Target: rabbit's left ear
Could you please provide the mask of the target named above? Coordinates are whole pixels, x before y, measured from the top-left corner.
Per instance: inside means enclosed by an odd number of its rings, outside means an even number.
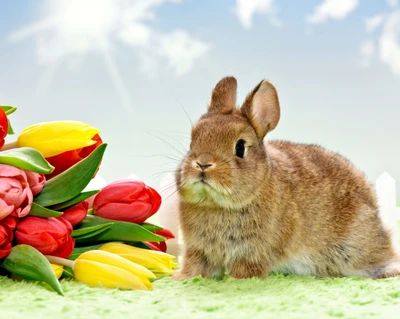
[[[254,88],[252,92],[248,94],[241,108],[242,114],[246,116],[255,130],[257,135],[260,139],[264,138],[267,133],[276,128],[280,118],[280,107],[277,92],[273,84],[267,80],[263,80]]]
[[[208,106],[208,112],[217,112],[223,114],[228,114],[232,112],[236,107],[236,100],[237,82],[234,77],[229,76],[222,79],[218,82],[214,89],[212,93],[211,99]]]

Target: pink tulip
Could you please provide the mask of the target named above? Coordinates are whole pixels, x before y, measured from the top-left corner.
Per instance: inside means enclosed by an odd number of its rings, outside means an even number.
[[[31,208],[33,197],[32,191],[31,191],[26,173],[22,170],[13,166],[2,164],[0,164],[0,221],[9,215],[19,217],[23,217],[27,215]]]
[[[26,244],[32,246],[38,250],[43,254],[56,256],[66,258],[72,253],[74,246],[74,240],[70,235],[72,231],[72,226],[68,221],[60,217],[58,218],[44,218],[33,216],[26,217],[17,225],[15,233],[17,244]]]
[[[46,182],[46,179],[44,175],[42,174],[37,173],[29,171],[25,171],[28,181],[29,186],[32,192],[33,196],[37,195],[43,188]]]
[[[11,251],[12,245],[12,241],[14,237],[14,233],[13,232],[17,224],[18,220],[18,219],[14,217],[9,216],[0,221],[0,259],[7,257]]]
[[[60,217],[65,219],[70,222],[72,226],[74,226],[78,224],[86,217],[89,206],[88,202],[87,201],[83,201],[83,202],[64,211],[62,216]]]
[[[110,219],[118,220],[141,224],[158,210],[161,204],[161,196],[152,188],[137,180],[123,180],[109,184],[103,188],[96,196],[93,203],[94,214],[98,216]]]

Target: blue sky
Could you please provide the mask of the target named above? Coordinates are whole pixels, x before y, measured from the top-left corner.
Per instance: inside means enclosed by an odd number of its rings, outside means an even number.
[[[194,122],[204,112],[212,89],[218,80],[226,75],[234,75],[238,80],[238,101],[242,101],[246,94],[264,77],[275,83],[280,97],[282,113],[281,121],[270,137],[320,145],[343,154],[364,171],[373,183],[384,170],[400,181],[399,148],[400,126],[400,5],[396,0],[314,0],[302,1],[276,0],[130,0],[67,0],[49,1],[20,0],[0,2],[0,104],[17,106],[18,110],[11,118],[17,132],[29,125],[44,121],[70,119],[89,123],[99,128],[104,141],[109,144],[100,173],[109,182],[134,173],[156,188],[163,173],[175,170],[176,162],[157,154],[179,157],[189,143],[190,124],[183,107]]]

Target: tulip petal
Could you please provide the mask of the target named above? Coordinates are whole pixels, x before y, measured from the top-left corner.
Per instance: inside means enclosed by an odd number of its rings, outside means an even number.
[[[123,221],[130,222],[138,224],[142,224],[147,218],[151,216],[151,204],[143,202],[133,202],[129,204],[121,203],[108,203],[102,206],[102,208],[94,211],[94,215],[110,219]]]
[[[21,147],[25,146],[34,148],[40,151],[44,157],[50,157],[60,154],[64,152],[81,148],[95,144],[97,142],[92,140],[93,136],[101,132],[99,130],[84,123],[73,121],[55,121],[53,122],[46,122],[33,125],[24,129],[20,134],[17,141],[17,146]]]
[[[111,202],[116,202],[129,203],[135,200],[141,193],[145,189],[145,184],[140,181],[126,180],[122,180],[110,184],[104,187],[96,196],[93,203],[93,208],[98,209],[104,205]]]
[[[78,224],[86,217],[88,209],[88,201],[84,201],[79,204],[64,211],[64,212],[61,217],[70,222],[72,226],[74,226]]]
[[[67,234],[65,243],[62,244],[64,245],[58,245],[58,247],[51,255],[63,258],[66,258],[70,256],[74,248],[75,243],[74,239],[68,235]]]
[[[53,217],[47,218],[43,218],[34,216],[30,216],[23,219],[18,225],[18,230],[23,232],[29,235],[33,235],[39,233],[46,232],[51,233],[60,237],[64,235],[67,231],[67,226],[63,223],[57,219]]]
[[[4,226],[0,225],[0,247],[6,243],[9,237],[9,232]]]
[[[4,225],[8,226],[11,230],[14,230],[16,227],[19,221],[19,219],[15,217],[9,216],[8,216],[0,221],[0,225]]]
[[[7,257],[10,254],[12,247],[11,243],[8,243],[2,247],[0,247],[0,259]]]
[[[139,264],[130,261],[116,254],[103,250],[92,250],[83,253],[77,260],[90,260],[102,263],[103,264],[111,265],[125,270],[130,272],[136,275],[142,279],[155,279],[156,277],[152,272],[143,266]]]
[[[0,176],[5,177],[16,177],[20,178],[20,180],[25,182],[26,183],[27,183],[27,179],[26,175],[24,171],[16,167],[9,165],[4,164],[0,164]]]
[[[44,175],[29,171],[25,171],[30,189],[31,189],[33,196],[37,195],[43,188],[45,184],[46,180]]]
[[[167,239],[171,239],[175,238],[174,234],[169,230],[166,228],[161,229],[163,230],[159,230],[152,232],[154,233],[161,236],[165,237]]]
[[[23,202],[21,203],[20,207],[11,214],[11,216],[14,216],[20,218],[24,217],[28,215],[31,209],[33,198],[32,192],[29,187],[28,187],[23,190],[23,194],[20,196],[23,198]]]
[[[162,199],[158,192],[152,188],[148,186],[147,187],[147,191],[151,194],[152,202],[152,208],[151,215],[155,214],[158,210],[161,204]]]
[[[50,174],[46,175],[47,179],[50,179],[56,176],[65,171],[91,154],[98,146],[102,144],[101,138],[97,134],[91,139],[96,141],[96,143],[90,146],[85,147],[81,149],[77,149],[68,151],[62,153],[51,157],[47,157],[46,159],[49,163],[55,167],[54,171]]]
[[[15,206],[13,205],[8,205],[4,200],[0,198],[0,220],[2,220],[12,213],[14,210]]]
[[[26,244],[31,246],[35,248],[43,254],[51,255],[57,248],[58,246],[54,238],[45,232],[36,234],[27,234],[22,232],[17,229],[15,233],[17,244]]]
[[[158,251],[162,252],[160,251],[162,251],[160,245],[159,247],[158,243],[147,242],[143,242],[146,246],[153,250]],[[164,241],[163,243],[165,243]]]
[[[0,178],[0,195],[9,205],[13,205],[17,208],[21,205],[25,198],[27,194],[26,190],[26,186],[25,189],[24,189],[20,182],[17,179],[13,178]]]
[[[75,279],[78,281],[83,282],[90,286],[95,287],[121,288],[122,289],[147,289],[142,280],[137,276],[126,270],[110,265],[88,260],[83,260],[77,259],[75,262],[74,269]]]
[[[9,124],[7,116],[5,112],[1,107],[0,110],[0,150],[4,143],[4,139],[6,136],[8,132],[8,128]]]
[[[54,264],[50,263],[52,264],[50,264],[52,268],[57,279],[59,279],[63,273],[64,267],[62,265]]]

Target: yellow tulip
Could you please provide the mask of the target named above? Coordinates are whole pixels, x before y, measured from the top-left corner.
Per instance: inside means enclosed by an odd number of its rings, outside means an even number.
[[[173,268],[179,265],[173,261],[174,256],[166,253],[135,247],[128,245],[116,242],[111,242],[103,245],[98,249],[102,250],[107,251],[118,255],[124,258],[141,265],[152,271],[157,277],[173,274]]]
[[[63,266],[58,264],[54,264],[52,263],[50,264],[58,280],[60,278],[63,272]]]
[[[97,287],[102,286],[112,288],[135,289],[148,289],[153,286],[149,280],[157,277],[150,271],[144,267],[134,263],[115,254],[105,251],[97,250],[93,250],[82,253],[74,262],[73,267],[76,280],[85,283],[90,286]]]
[[[37,149],[45,158],[50,157],[69,151],[82,148],[93,145],[97,142],[91,139],[101,131],[87,124],[75,121],[54,121],[50,122],[39,123],[28,127],[23,130],[18,137],[17,142],[17,147],[31,147]]]

